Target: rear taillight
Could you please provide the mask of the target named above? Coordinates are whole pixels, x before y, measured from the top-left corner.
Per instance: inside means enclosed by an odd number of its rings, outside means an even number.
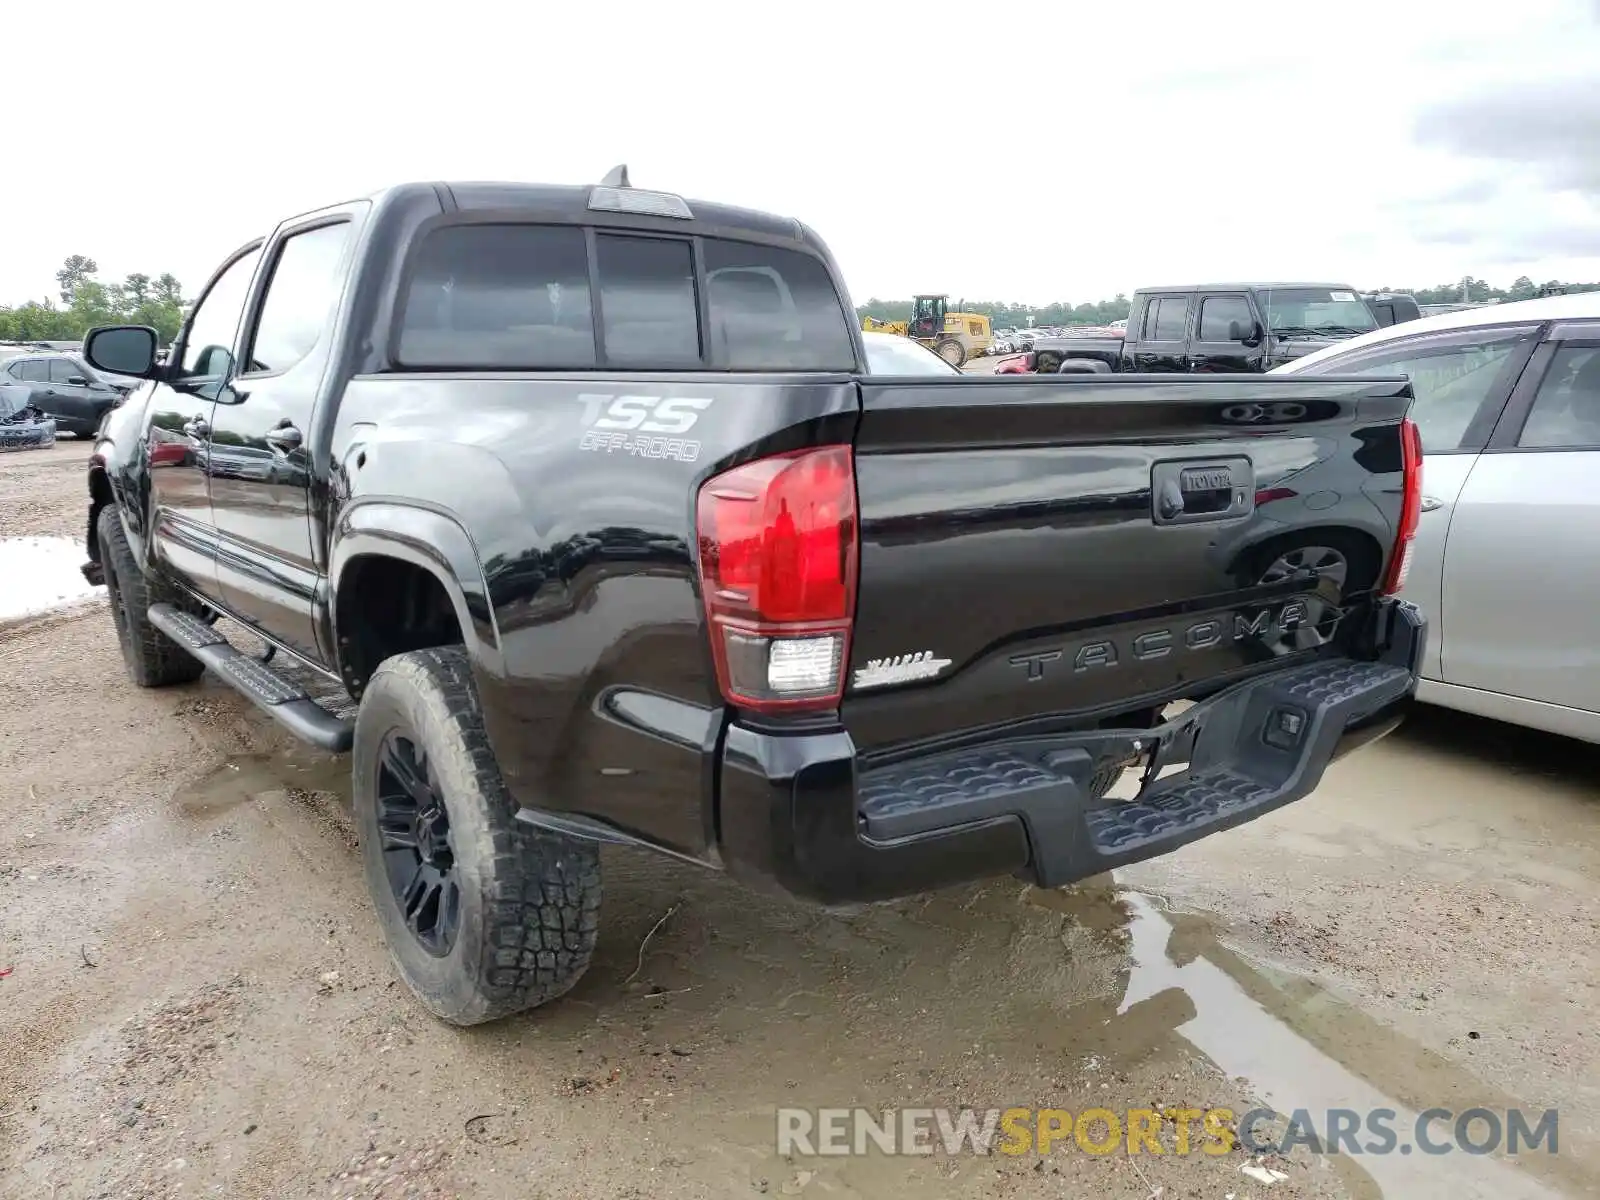
[[[1414,536],[1420,519],[1422,495],[1422,447],[1419,429],[1411,419],[1404,419],[1401,424],[1403,475],[1403,502],[1397,536],[1382,589],[1383,594],[1392,595],[1403,590],[1412,560]]]
[[[841,698],[855,604],[858,563],[858,534],[852,450],[849,446],[830,446],[773,456],[741,465],[711,479],[699,491],[697,513],[701,581],[719,690],[730,703],[760,712],[835,708]]]

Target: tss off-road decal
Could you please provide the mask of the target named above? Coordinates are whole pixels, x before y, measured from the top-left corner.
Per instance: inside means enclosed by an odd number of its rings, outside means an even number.
[[[580,440],[580,449],[691,463],[698,459],[701,448],[700,441],[683,437],[693,428],[701,413],[712,404],[711,398],[597,394],[587,393],[576,397],[584,406],[584,431]]]

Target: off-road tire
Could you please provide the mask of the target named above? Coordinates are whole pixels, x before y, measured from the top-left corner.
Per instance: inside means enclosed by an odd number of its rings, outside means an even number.
[[[480,706],[464,649],[452,647],[408,652],[383,661],[364,690],[356,722],[353,749],[353,801],[366,879],[392,960],[403,979],[426,1008],[443,1021],[462,1026],[483,1023],[548,1003],[570,990],[587,971],[597,938],[602,889],[598,847],[594,843],[551,833],[514,820],[517,806],[507,791],[484,731]],[[439,958],[428,952],[408,926],[387,871],[378,827],[379,763],[385,739],[393,732],[413,742],[429,759],[446,810],[460,898],[459,927],[449,951]]]
[[[965,363],[966,357],[964,348],[958,340],[951,339],[939,344],[936,348],[936,353],[949,365],[959,368]]]
[[[149,621],[148,607],[162,601],[192,612],[197,605],[158,576],[147,575],[135,559],[116,506],[109,504],[102,509],[97,520],[97,534],[104,577],[118,639],[131,680],[139,687],[150,688],[195,681],[204,671],[203,664]]]

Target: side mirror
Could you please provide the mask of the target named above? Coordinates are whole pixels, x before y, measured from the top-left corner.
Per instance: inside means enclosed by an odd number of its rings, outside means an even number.
[[[83,353],[88,362],[97,369],[114,374],[145,378],[151,377],[155,369],[158,338],[156,331],[149,326],[103,326],[92,330],[84,338]]]
[[[72,375],[67,378],[66,383],[72,386],[87,386],[88,382],[82,375]]]
[[[1238,342],[1252,347],[1260,344],[1263,334],[1262,327],[1258,321],[1252,321],[1248,324],[1235,320],[1230,322],[1229,329],[1229,340]]]

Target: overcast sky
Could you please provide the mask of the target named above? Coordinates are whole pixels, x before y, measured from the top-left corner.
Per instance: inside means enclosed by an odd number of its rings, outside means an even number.
[[[33,99],[0,137],[10,168],[0,220],[0,301],[14,303],[55,291],[54,272],[68,253],[95,257],[105,279],[172,270],[193,294],[224,254],[284,216],[410,178],[589,181],[624,160],[635,184],[788,213],[810,223],[835,249],[856,302],[929,290],[1000,301],[1096,300],[1140,286],[1215,278],[1335,278],[1363,286],[1424,286],[1470,273],[1504,285],[1516,276],[1600,280],[1600,0],[1341,0],[1330,4],[1048,3],[1024,5],[717,2],[561,4],[555,0],[386,7],[375,22],[341,1],[100,3],[73,9],[70,63],[54,53],[8,55],[6,93]]]

